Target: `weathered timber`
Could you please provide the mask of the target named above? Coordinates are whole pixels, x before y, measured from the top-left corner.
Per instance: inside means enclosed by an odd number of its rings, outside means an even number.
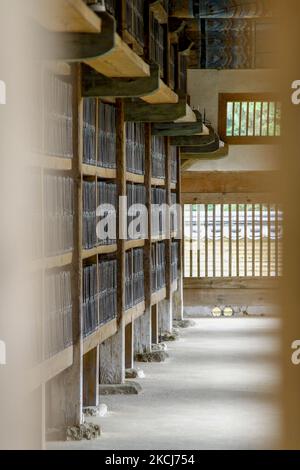
[[[186,98],[180,98],[177,104],[156,104],[150,105],[141,101],[131,101],[127,100],[125,106],[125,121],[146,122],[169,122],[170,120],[174,121],[184,116],[186,112]]]
[[[200,135],[196,134],[188,136],[184,136],[178,135],[171,137],[171,145],[174,145],[182,147],[204,147],[212,144],[216,141],[220,142],[219,141],[219,137],[214,133],[209,132],[209,135]]]
[[[34,31],[39,30],[34,36],[42,38],[42,46],[38,49],[42,55],[43,60],[55,60],[69,62],[79,62],[96,58],[104,55],[113,50],[115,46],[116,30],[116,22],[111,16],[104,12],[100,16],[102,20],[102,28],[101,33],[54,32],[43,30],[37,26]]]
[[[202,145],[196,146],[182,146],[180,147],[182,155],[187,154],[191,155],[192,154],[197,154],[214,152],[218,150],[220,144],[219,139],[217,136],[214,142]]]
[[[154,64],[150,66],[150,77],[136,77],[131,79],[123,78],[113,78],[107,77],[91,69],[86,68],[83,83],[83,96],[88,97],[105,97],[112,96],[122,98],[149,96],[159,90],[160,86],[160,70],[158,65]]]
[[[194,111],[197,118],[197,122],[176,122],[158,123],[152,125],[152,135],[173,137],[180,136],[191,136],[195,134],[202,133],[203,131],[203,127],[202,116],[198,111]],[[171,138],[171,143],[173,146],[173,141]]]

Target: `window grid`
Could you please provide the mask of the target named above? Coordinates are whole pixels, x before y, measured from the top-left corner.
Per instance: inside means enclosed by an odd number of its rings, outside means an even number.
[[[186,204],[184,211],[184,232],[185,264],[184,269],[185,277],[226,277],[277,277],[282,275],[282,221],[283,217],[281,208],[275,204],[200,204],[194,205]]]
[[[228,143],[245,144],[266,143],[271,142],[275,138],[280,137],[281,131],[281,104],[278,100],[278,96],[274,94],[243,94],[220,94],[219,99],[219,132],[222,139]]]

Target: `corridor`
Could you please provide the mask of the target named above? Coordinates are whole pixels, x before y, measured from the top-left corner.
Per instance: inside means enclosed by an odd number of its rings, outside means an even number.
[[[144,392],[137,396],[119,396],[102,397],[101,402],[108,405],[109,413],[106,417],[93,420],[101,424],[102,436],[97,441],[74,443],[52,443],[49,447],[53,449],[103,449],[107,450],[144,449],[257,449],[275,448],[278,442],[280,418],[276,395],[280,379],[277,363],[279,352],[279,342],[277,335],[279,328],[279,320],[274,318],[258,317],[260,318],[203,318],[195,320],[195,326],[182,330],[180,339],[173,343],[168,343],[170,358],[163,364],[138,364],[145,372],[146,378],[139,380]]]

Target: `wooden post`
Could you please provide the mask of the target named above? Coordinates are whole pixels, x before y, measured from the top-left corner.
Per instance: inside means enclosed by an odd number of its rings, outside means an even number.
[[[83,356],[83,407],[99,406],[99,347],[96,347]]]
[[[64,372],[66,404],[65,411],[65,422],[66,426],[80,425],[82,421],[82,406],[83,402],[82,389],[83,364],[82,357],[82,319],[81,314],[82,292],[82,261],[81,257],[82,247],[82,192],[81,173],[82,151],[82,109],[81,86],[81,65],[73,65],[74,88],[73,99],[73,147],[74,151],[72,173],[74,184],[75,214],[73,228],[74,246],[73,257],[72,282],[72,300],[73,310],[72,320],[73,336],[73,364]]]
[[[120,202],[117,209],[117,265],[118,269],[117,278],[117,320],[118,330],[116,334],[108,339],[100,345],[100,384],[119,384],[125,382],[125,330],[124,323],[125,301],[125,241],[121,236],[123,229],[123,210],[128,210],[124,207],[120,207]],[[124,102],[121,98],[116,100],[117,124],[117,184],[117,192],[118,196],[126,196],[126,162],[125,139]]]
[[[134,366],[134,356],[133,335],[133,324],[131,321],[125,328],[125,369],[132,369]]]
[[[158,320],[158,311],[157,304],[155,304],[151,309],[151,324],[152,340],[152,344],[157,344],[159,343],[159,339]]]

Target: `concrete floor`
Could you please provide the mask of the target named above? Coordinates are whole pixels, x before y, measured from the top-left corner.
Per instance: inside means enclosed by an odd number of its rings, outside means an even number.
[[[277,336],[280,320],[269,318],[232,318],[222,319],[205,318],[196,320],[196,326],[183,331],[180,340],[174,343],[168,343],[170,358],[163,364],[141,364],[147,378],[139,380],[144,390],[139,396],[120,396],[106,397],[101,401],[108,405],[110,411],[107,417],[93,420],[101,424],[103,434],[100,439],[92,442],[68,443],[56,443],[49,445],[50,449],[103,449],[107,450],[164,449],[256,449],[276,447],[279,437],[279,425],[280,417],[276,394],[280,379],[277,363],[279,352],[279,342]]]

